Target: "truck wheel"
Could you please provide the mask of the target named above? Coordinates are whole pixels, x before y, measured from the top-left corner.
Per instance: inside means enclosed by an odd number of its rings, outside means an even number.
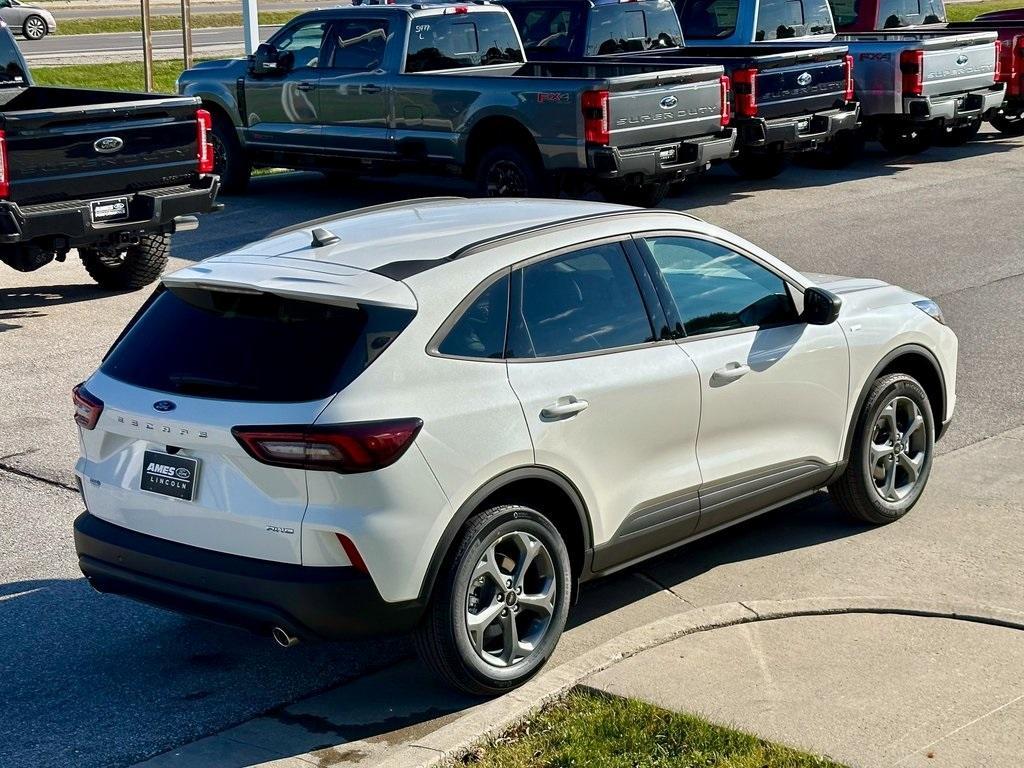
[[[653,182],[639,185],[619,184],[607,184],[601,186],[600,191],[608,202],[624,205],[649,208],[658,206],[669,192],[671,186],[670,182]]]
[[[41,16],[34,14],[25,18],[22,30],[23,34],[27,39],[34,40],[39,40],[46,36],[48,29],[46,22]]]
[[[954,126],[943,126],[937,130],[935,139],[937,144],[949,147],[956,146],[960,146],[974,139],[980,130],[983,121],[980,117],[965,124]]]
[[[214,154],[214,172],[220,176],[221,191],[227,194],[241,194],[245,192],[251,176],[251,167],[237,136],[234,126],[217,113],[213,118],[212,139]]]
[[[899,155],[917,154],[929,148],[933,144],[934,132],[926,128],[912,130],[878,129],[878,141],[888,153]]]
[[[849,463],[842,476],[829,486],[829,492],[840,508],[858,520],[874,524],[884,524],[900,518],[915,505],[924,489],[930,473],[934,446],[934,424],[930,402],[924,390],[915,379],[905,374],[891,374],[880,378],[873,384],[857,421]]]
[[[515,146],[501,145],[492,148],[484,153],[477,166],[476,175],[477,194],[482,197],[543,197],[549,194],[550,186],[542,168],[527,152]]]
[[[86,270],[89,274],[101,287],[112,290],[133,290],[141,288],[155,281],[167,265],[170,247],[170,234],[147,234],[142,236],[139,244],[131,246],[121,252],[116,252],[111,249],[89,248],[80,248],[79,253]]]
[[[990,119],[990,123],[1001,133],[1008,136],[1019,136],[1024,135],[1024,112],[1012,115],[1001,112]]]
[[[753,152],[741,151],[740,155],[729,161],[735,172],[745,179],[758,180],[764,180],[773,178],[779,175],[786,165],[786,157],[780,150],[764,152]]]
[[[543,667],[561,636],[568,613],[572,583],[569,555],[562,537],[551,521],[538,511],[524,506],[512,504],[492,507],[470,519],[434,589],[432,601],[413,641],[423,663],[453,687],[474,695],[499,695],[525,683]]]

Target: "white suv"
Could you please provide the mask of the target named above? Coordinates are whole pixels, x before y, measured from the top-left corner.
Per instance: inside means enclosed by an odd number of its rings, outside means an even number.
[[[896,520],[916,503],[929,475],[934,443],[953,413],[957,340],[932,301],[877,280],[802,275],[752,244],[686,214],[573,201],[434,199],[379,206],[303,225],[166,276],[92,376],[74,392],[83,453],[76,466],[87,510],[74,524],[81,568],[96,589],[268,633],[287,646],[301,637],[331,638],[415,629],[421,655],[452,684],[475,693],[501,692],[522,683],[545,663],[560,636],[577,585],[827,486],[839,505],[872,524]]]

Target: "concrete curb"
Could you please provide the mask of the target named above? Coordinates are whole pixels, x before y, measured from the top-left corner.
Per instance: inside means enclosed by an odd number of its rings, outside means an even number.
[[[398,750],[378,764],[378,768],[427,768],[459,756],[481,741],[499,735],[530,716],[546,704],[561,697],[584,679],[636,654],[687,635],[740,624],[798,617],[849,614],[891,614],[938,618],[987,624],[1024,630],[1024,613],[1000,608],[952,602],[883,597],[849,597],[733,602],[699,608],[675,615],[632,630],[577,658],[542,674],[517,690],[468,710],[465,715],[429,735]]]

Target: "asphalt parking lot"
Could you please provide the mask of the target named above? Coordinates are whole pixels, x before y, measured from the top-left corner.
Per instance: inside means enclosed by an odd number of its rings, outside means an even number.
[[[1020,465],[1020,426],[1024,424],[1024,226],[1024,141],[987,133],[971,145],[910,158],[888,158],[876,150],[841,173],[794,166],[775,181],[750,185],[721,168],[665,203],[733,230],[807,271],[879,277],[936,298],[960,338],[957,420],[941,444],[932,488],[910,519],[879,533],[848,525],[822,497],[778,510],[735,531],[715,536],[586,589],[561,654],[582,650],[650,617],[711,600],[758,598],[780,581],[793,590],[886,591],[886,570],[914,560],[915,571],[895,587],[1023,609],[1018,533],[1012,526],[1024,506],[1024,487],[1006,482],[999,463]],[[148,292],[108,296],[92,286],[79,264],[71,260],[28,274],[0,271],[0,610],[5,637],[0,646],[0,766],[123,766],[394,663],[409,653],[405,641],[300,646],[284,653],[268,641],[93,593],[77,571],[69,524],[81,508],[71,473],[78,446],[70,415],[70,387],[87,376]],[[357,192],[338,188],[314,173],[257,178],[248,197],[226,199],[227,209],[175,241],[176,266],[224,251],[301,220],[403,197],[440,194],[436,186],[407,179],[361,181]],[[991,515],[965,525],[961,510],[972,501],[972,484],[982,484]],[[440,193],[459,194],[466,191],[454,183]],[[929,557],[915,562],[915,541]],[[800,549],[802,560],[776,557]]]

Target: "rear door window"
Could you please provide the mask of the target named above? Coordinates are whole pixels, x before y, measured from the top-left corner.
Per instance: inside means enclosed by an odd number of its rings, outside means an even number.
[[[677,0],[677,9],[682,25],[684,39],[702,40],[723,39],[730,37],[736,29],[739,6],[739,0]]]
[[[369,72],[379,69],[383,61],[388,41],[388,23],[383,20],[352,18],[334,23],[331,30],[334,41],[331,68],[362,72]]]
[[[193,289],[163,290],[138,317],[107,356],[100,370],[113,378],[134,386],[182,395],[256,402],[300,402],[324,399],[342,390],[375,360],[409,323],[415,313],[409,310],[371,306],[348,308],[279,297],[271,294],[245,294]]]
[[[521,62],[523,61],[522,51],[515,29],[508,16],[504,13],[447,14],[414,17],[411,25],[405,71],[412,73]]]
[[[762,0],[758,6],[757,27],[754,40],[762,41],[797,38],[810,35],[831,34],[835,32],[828,0]]]

